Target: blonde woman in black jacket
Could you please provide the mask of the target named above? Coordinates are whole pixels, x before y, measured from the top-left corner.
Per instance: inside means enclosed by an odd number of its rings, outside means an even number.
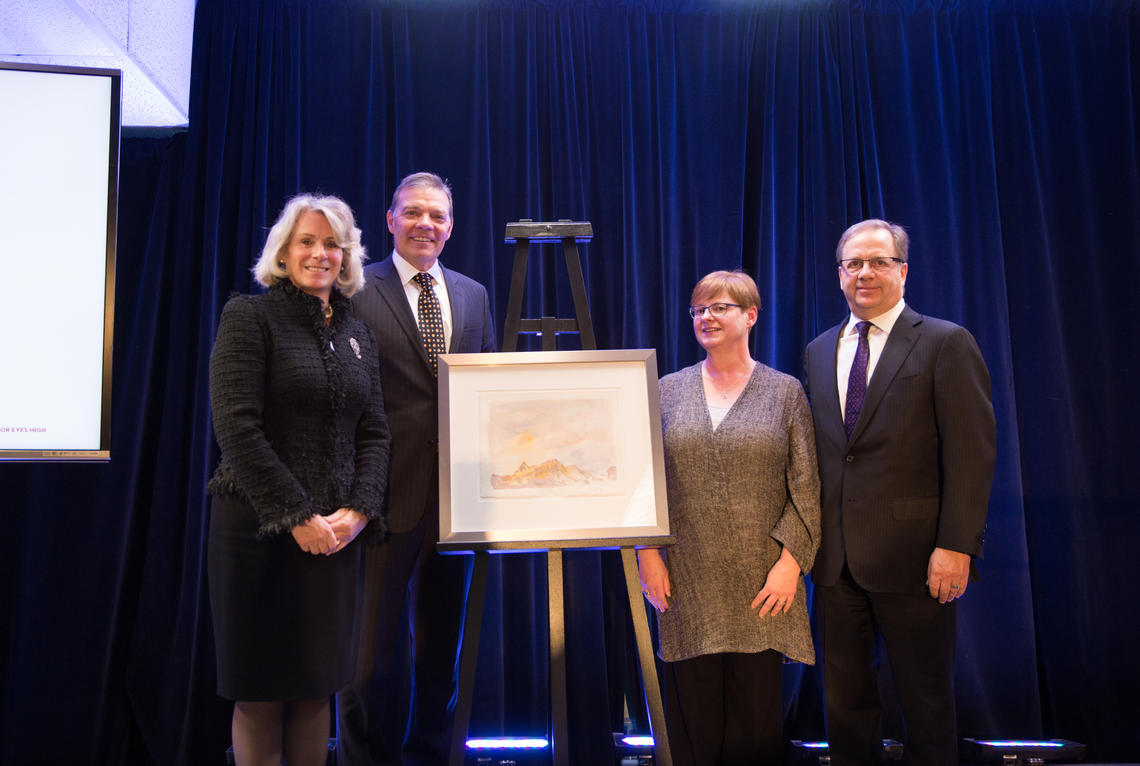
[[[223,456],[208,488],[213,497],[208,554],[210,594],[217,650],[219,694],[235,701],[232,729],[237,764],[325,764],[329,726],[329,696],[350,681],[353,672],[361,535],[367,524],[375,537],[383,537],[382,503],[387,482],[390,438],[384,411],[375,341],[369,329],[352,316],[348,297],[362,286],[364,250],[350,208],[338,198],[301,195],[290,200],[272,229],[254,274],[269,290],[265,295],[232,297],[224,307],[209,367],[214,431]]]

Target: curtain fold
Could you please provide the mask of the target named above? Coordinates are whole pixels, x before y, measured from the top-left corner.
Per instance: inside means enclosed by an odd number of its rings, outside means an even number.
[[[453,182],[456,225],[442,260],[488,286],[497,325],[502,328],[514,250],[503,242],[504,224],[521,218],[590,220],[596,235],[581,251],[599,348],[656,348],[660,375],[700,358],[685,309],[695,280],[712,269],[742,267],[757,279],[763,302],[753,353],[776,369],[799,375],[803,346],[846,313],[834,266],[834,245],[846,225],[869,216],[885,217],[908,226],[912,239],[907,301],[918,311],[962,323],[976,336],[992,375],[999,453],[981,578],[960,606],[958,693],[962,736],[1057,736],[1087,743],[1089,761],[1140,760],[1139,666],[1128,658],[1140,618],[1131,605],[1140,527],[1134,394],[1138,363],[1131,336],[1140,266],[1140,5],[1135,1],[827,0],[811,3],[464,0],[198,0],[196,13],[190,127],[183,133],[122,141],[111,465],[2,465],[9,550],[0,563],[1,763],[218,764],[228,743],[229,705],[214,695],[212,631],[205,589],[206,481],[218,459],[209,423],[206,367],[220,308],[229,293],[254,289],[249,271],[282,204],[299,190],[339,194],[355,209],[372,259],[384,258],[392,245],[383,217],[397,180],[416,169],[436,171]],[[609,732],[645,725],[620,563],[614,552],[573,552],[565,560],[572,761],[609,763]],[[543,734],[548,715],[545,559],[514,553],[493,560],[480,652],[472,734]],[[560,251],[533,247],[523,315],[574,313]],[[823,736],[819,669],[788,665],[784,683],[788,736]],[[904,738],[893,711],[885,734]]]

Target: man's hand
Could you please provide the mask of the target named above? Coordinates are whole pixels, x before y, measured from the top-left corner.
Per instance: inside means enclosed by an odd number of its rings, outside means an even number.
[[[968,554],[936,547],[930,556],[926,583],[931,597],[944,604],[961,597],[965,592],[968,585],[971,558]]]

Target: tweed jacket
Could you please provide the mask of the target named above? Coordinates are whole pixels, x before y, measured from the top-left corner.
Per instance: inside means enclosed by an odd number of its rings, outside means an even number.
[[[375,343],[369,328],[351,315],[351,303],[334,289],[330,302],[334,309],[331,325],[325,323],[320,300],[282,279],[263,296],[233,295],[224,307],[210,362],[210,387],[214,431],[223,457],[207,488],[213,494],[231,494],[249,503],[257,514],[260,535],[286,532],[315,514],[328,515],[343,507],[350,507],[370,518],[370,527],[383,526],[382,504],[388,477],[390,438],[384,409]]]
[[[814,663],[815,656],[810,631],[802,576],[790,611],[761,619],[750,605],[785,547],[805,572],[811,568],[820,540],[819,486],[812,420],[804,392],[796,379],[758,363],[745,388],[715,431],[710,420],[699,363],[664,377],[659,382],[670,526],[678,541],[665,553],[672,594],[669,608],[658,616],[660,658],[670,662],[709,653],[777,651],[796,661]]]

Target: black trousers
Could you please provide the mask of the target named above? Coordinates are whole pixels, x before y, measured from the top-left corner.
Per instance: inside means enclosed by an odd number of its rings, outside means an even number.
[[[782,725],[781,654],[771,650],[759,653],[717,653],[664,664],[664,704],[671,754],[675,766],[779,766],[783,756]]]
[[[958,762],[956,713],[954,695],[954,663],[956,643],[956,610],[953,602],[943,605],[926,594],[874,593],[862,590],[846,568],[835,586],[816,586],[820,634],[824,659],[825,709],[832,766],[879,765],[882,748],[882,717],[877,674],[877,637],[882,636],[906,728],[905,756],[909,766],[956,766]]]
[[[442,556],[435,551],[438,540],[438,510],[433,505],[411,532],[393,534],[385,545],[365,549],[363,595],[357,668],[353,683],[337,694],[338,762],[341,766],[439,766],[447,763],[457,696],[459,648],[473,563],[472,556]]]

